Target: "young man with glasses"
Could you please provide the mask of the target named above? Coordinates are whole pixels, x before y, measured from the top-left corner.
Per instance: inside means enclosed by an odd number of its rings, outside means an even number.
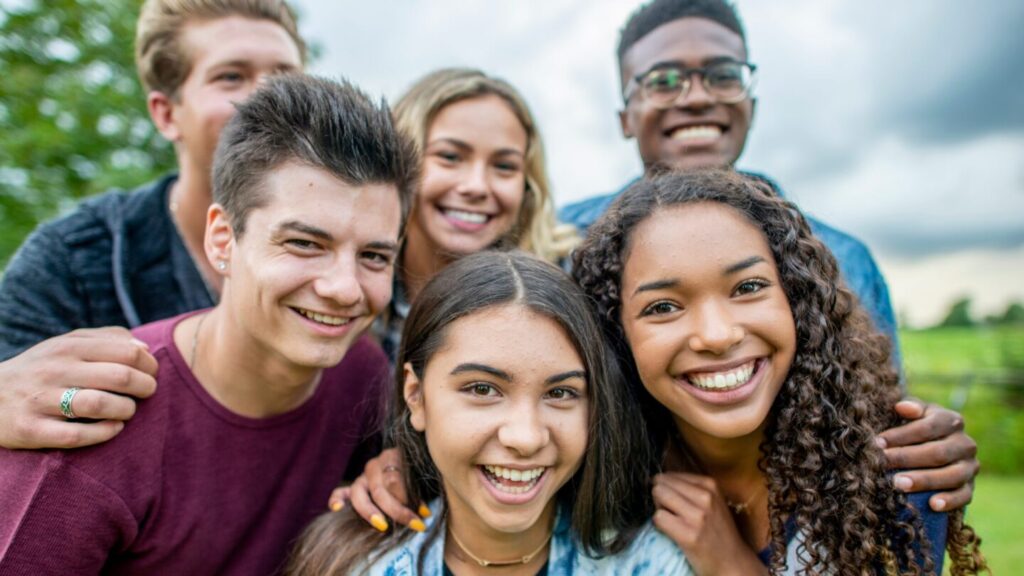
[[[634,138],[646,170],[732,166],[743,152],[756,104],[753,94],[756,67],[749,63],[744,31],[734,7],[723,0],[655,0],[634,11],[623,29],[617,50],[624,104],[619,116],[624,137]],[[916,402],[900,402],[896,410],[913,422],[883,434],[880,440],[888,445],[886,452],[892,468],[907,470],[894,476],[896,486],[907,491],[948,490],[932,497],[930,503],[938,511],[964,506],[973,494],[970,482],[978,470],[975,443],[962,432],[963,422],[960,415],[933,405],[925,407]],[[869,311],[879,328],[895,339],[895,323],[885,281],[866,247],[858,239],[808,216],[813,229],[835,254],[846,282]],[[604,213],[622,190],[566,206],[560,213],[560,219],[586,229]],[[755,175],[768,181],[781,194],[781,189],[765,176]]]

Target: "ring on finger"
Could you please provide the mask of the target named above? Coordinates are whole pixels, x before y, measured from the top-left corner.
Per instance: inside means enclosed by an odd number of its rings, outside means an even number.
[[[80,389],[79,387],[72,387],[65,390],[61,398],[59,408],[61,413],[68,419],[76,419],[77,417],[72,410],[71,405],[74,398]]]
[[[399,467],[394,465],[388,465],[383,468],[383,472],[385,473],[390,472],[397,472],[399,471]]]

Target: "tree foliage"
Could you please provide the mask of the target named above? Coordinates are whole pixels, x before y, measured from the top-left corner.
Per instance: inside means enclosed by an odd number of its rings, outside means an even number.
[[[0,266],[4,265],[18,245],[37,224],[73,206],[82,197],[114,187],[132,188],[175,166],[173,149],[152,127],[145,105],[145,96],[136,76],[133,58],[134,27],[142,0],[4,0],[0,7],[0,145]]]
[[[969,327],[975,324],[970,314],[971,298],[961,298],[954,302],[951,306],[945,317],[939,325],[941,327]]]

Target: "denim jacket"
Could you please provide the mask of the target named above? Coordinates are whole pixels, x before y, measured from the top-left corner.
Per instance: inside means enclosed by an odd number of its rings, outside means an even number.
[[[592,559],[579,547],[572,533],[570,511],[560,507],[557,514],[549,551],[547,567],[547,576],[594,575],[666,576],[691,576],[693,571],[683,554],[673,542],[649,523],[641,530],[628,548],[618,554]],[[442,510],[443,504],[438,500],[429,505],[433,513],[426,521],[428,526],[427,532],[414,535],[397,547],[372,560],[370,564],[353,572],[357,574],[369,574],[373,576],[442,576],[444,567],[445,529]],[[416,570],[421,555],[423,555],[423,572]]]
[[[85,201],[72,213],[42,225],[29,236],[10,261],[0,282],[0,360],[8,359],[41,341],[80,328],[111,326],[132,327],[214,305],[213,299],[174,225],[168,207],[168,193],[177,176],[171,175],[129,193],[112,191]]]
[[[894,348],[894,358],[899,358],[898,340],[896,336],[896,324],[885,280],[867,247],[854,237],[809,216],[805,215],[813,231],[833,253],[837,260],[843,277],[849,287],[858,297],[861,303],[869,313],[877,328],[891,338]],[[638,179],[634,179],[619,190],[611,194],[589,198],[563,207],[559,212],[559,220],[575,225],[583,233],[599,218],[622,192]],[[783,192],[771,179],[756,173],[744,173],[745,175],[761,179],[770,184],[780,196],[784,196]]]

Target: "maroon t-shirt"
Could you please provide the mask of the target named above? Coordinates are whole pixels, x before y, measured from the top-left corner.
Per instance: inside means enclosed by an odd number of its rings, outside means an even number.
[[[69,451],[0,451],[0,575],[87,574],[261,575],[279,572],[290,546],[306,524],[324,510],[330,493],[343,477],[354,477],[377,448],[389,370],[386,358],[377,345],[365,337],[358,340],[338,366],[325,371],[315,394],[295,411],[259,420],[234,414],[214,400],[197,381],[171,339],[174,327],[185,315],[137,328],[133,334],[147,343],[159,363],[158,388],[153,397],[139,402],[137,413],[115,439],[97,446]]]

